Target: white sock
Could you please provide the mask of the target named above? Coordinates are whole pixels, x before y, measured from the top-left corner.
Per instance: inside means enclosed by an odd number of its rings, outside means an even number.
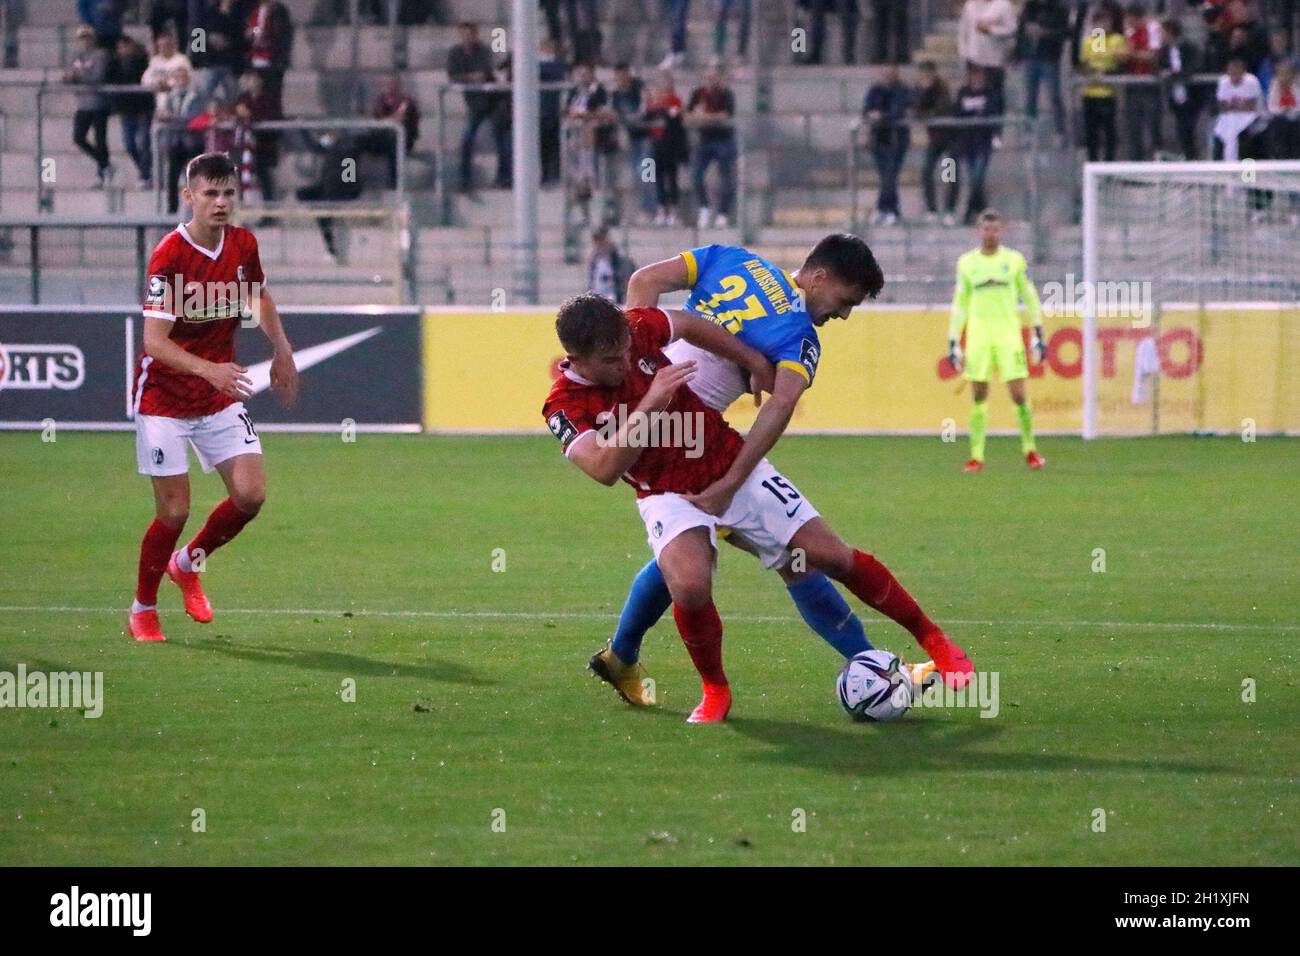
[[[193,572],[192,562],[187,547],[176,552],[176,558],[178,566],[183,572]]]
[[[131,611],[132,614],[139,613],[145,611],[151,611],[156,610],[157,605],[143,605],[137,600],[133,600]]]

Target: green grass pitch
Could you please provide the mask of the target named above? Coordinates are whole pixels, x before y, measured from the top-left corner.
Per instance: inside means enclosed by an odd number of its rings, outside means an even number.
[[[878,555],[985,670],[999,672],[1000,712],[920,709],[889,725],[854,725],[832,697],[838,657],[800,623],[777,578],[744,554],[724,548],[716,586],[736,704],[727,726],[686,726],[699,686],[670,619],[650,632],[644,658],[661,694],[657,710],[633,711],[585,673],[585,660],[607,638],[631,577],[649,555],[628,487],[601,488],[563,461],[550,438],[265,436],[271,496],[262,517],[210,562],[205,582],[218,616],[206,627],[190,622],[170,581],[161,590],[167,645],[139,646],[122,636],[140,538],[153,510],[146,480],[134,474],[132,435],[62,433],[49,445],[34,434],[0,434],[5,529],[0,545],[0,669],[103,671],[106,704],[99,720],[67,710],[0,709],[0,864],[1254,864],[1300,863],[1300,709],[1296,479],[1300,441],[1275,439],[1044,440],[1048,470],[1029,473],[1010,439],[992,439],[985,473],[962,475],[965,446],[918,438],[787,437],[771,457],[849,541]],[[915,660],[913,640],[892,623],[862,608],[872,641]],[[219,478],[195,472],[190,535],[221,495]],[[1255,702],[1243,702],[1244,679],[1255,681]]]

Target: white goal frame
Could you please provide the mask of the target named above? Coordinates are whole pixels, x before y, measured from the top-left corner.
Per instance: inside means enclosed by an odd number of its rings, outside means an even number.
[[[1102,177],[1142,174],[1155,174],[1176,180],[1180,174],[1212,174],[1223,175],[1246,172],[1295,174],[1300,182],[1300,161],[1286,160],[1244,160],[1236,162],[1087,162],[1083,166],[1081,235],[1082,249],[1082,277],[1086,288],[1097,289],[1097,241],[1100,219],[1099,184]],[[1097,318],[1094,295],[1086,299],[1082,320],[1082,436],[1085,440],[1097,438]]]

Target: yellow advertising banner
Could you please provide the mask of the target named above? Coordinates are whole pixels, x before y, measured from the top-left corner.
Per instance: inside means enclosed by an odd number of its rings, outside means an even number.
[[[1126,321],[1101,321],[1098,333],[1098,421],[1101,434],[1143,434],[1200,430],[1240,431],[1248,419],[1259,432],[1300,430],[1300,310],[1226,306],[1197,310],[1165,310],[1157,334]],[[815,383],[799,404],[790,432],[899,433],[938,434],[950,420],[964,431],[971,391],[945,360],[948,311],[889,306],[858,309],[848,321],[833,321],[821,329],[822,355]],[[540,410],[563,353],[554,334],[554,310],[495,312],[484,310],[431,310],[424,316],[424,427],[439,432],[544,432]],[[1029,387],[1037,431],[1079,433],[1082,422],[1082,338],[1079,319],[1047,317],[1048,356],[1042,365],[1032,366]],[[989,431],[1016,432],[1013,407],[1000,383],[990,386]],[[743,430],[754,420],[752,401],[744,398],[728,411],[728,420]],[[1160,374],[1135,378],[1138,366],[1153,370],[1157,362]]]

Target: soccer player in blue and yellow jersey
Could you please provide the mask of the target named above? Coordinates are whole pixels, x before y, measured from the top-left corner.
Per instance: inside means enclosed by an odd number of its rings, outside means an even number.
[[[804,390],[814,383],[821,352],[817,329],[833,318],[847,318],[854,307],[883,288],[884,275],[867,245],[857,236],[838,234],[823,238],[793,275],[744,248],[715,245],[694,249],[638,270],[628,284],[628,308],[655,306],[662,294],[690,289],[686,309],[706,316],[764,355],[777,369],[773,393],[763,404],[741,451],[725,475],[701,493],[686,498],[702,511],[718,516],[725,512],[734,494],[783,433]],[[590,668],[632,704],[654,703],[643,687],[638,655],[645,632],[666,612],[671,600],[659,566],[651,560],[636,577],[611,644],[592,658]],[[795,570],[789,561],[776,567],[806,623],[846,658],[870,648],[861,622],[825,574]],[[906,627],[934,659],[934,665],[919,665],[926,671],[936,669],[960,683],[973,668],[959,647],[942,633],[884,566],[868,555],[869,568],[862,569],[879,598],[869,605]],[[731,363],[685,342],[675,342],[664,351],[673,362],[694,361],[698,369],[689,386],[708,406],[722,412],[750,388],[742,371]]]

